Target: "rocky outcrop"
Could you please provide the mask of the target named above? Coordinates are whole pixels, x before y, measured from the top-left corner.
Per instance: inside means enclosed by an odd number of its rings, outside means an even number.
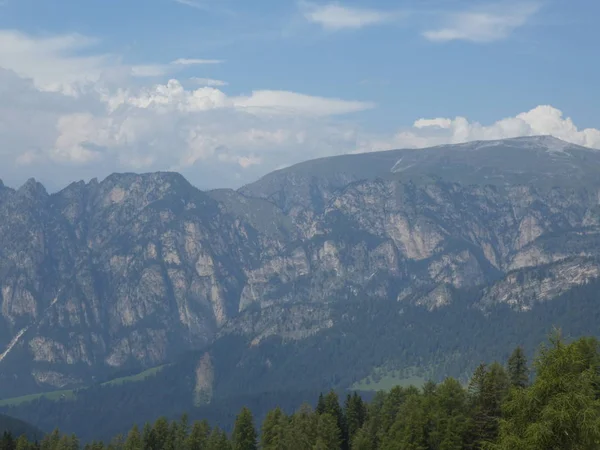
[[[600,248],[600,181],[593,177],[600,169],[600,153],[567,144],[560,146],[546,137],[364,155],[353,155],[308,162],[270,175],[240,191],[220,190],[205,193],[196,189],[177,173],[115,174],[102,181],[78,182],[52,195],[32,179],[16,191],[0,185],[0,395],[15,395],[18,391],[79,385],[118,370],[155,367],[190,349],[203,349],[221,335],[243,335],[251,347],[274,335],[286,340],[301,340],[335,326],[335,311],[350,301],[396,299],[433,311],[451,304],[453,290],[480,289],[481,295],[475,306],[485,309],[501,303],[525,311],[600,276],[597,259]],[[196,375],[197,401],[210,399],[211,361],[208,355],[200,361]]]

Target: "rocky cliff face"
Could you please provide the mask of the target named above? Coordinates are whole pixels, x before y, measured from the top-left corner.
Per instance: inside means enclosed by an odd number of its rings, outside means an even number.
[[[448,305],[452,298],[449,289],[477,288],[482,293],[473,307],[484,309],[502,303],[523,311],[600,277],[600,181],[592,176],[600,171],[600,153],[547,138],[530,138],[429,149],[349,156],[310,162],[275,173],[237,192],[226,189],[203,193],[175,173],[113,175],[101,182],[76,183],[50,196],[34,179],[15,191],[0,185],[0,371],[1,395],[85,384],[120,369],[156,366],[189,349],[202,349],[217,337],[229,334],[244,335],[251,346],[272,335],[298,341],[335,325],[332,306],[351,300],[392,298],[434,310]],[[214,376],[208,353],[198,364],[198,398],[209,395]]]

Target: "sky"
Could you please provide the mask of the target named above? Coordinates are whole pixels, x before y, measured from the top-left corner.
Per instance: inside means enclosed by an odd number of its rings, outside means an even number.
[[[600,150],[600,62],[598,58],[600,3],[594,0],[411,0],[355,0],[349,1],[261,0],[0,0],[0,180],[16,188],[33,176],[53,192],[74,181],[104,177],[113,172],[179,171],[201,189],[242,186],[269,172],[308,159],[333,155],[545,134]]]

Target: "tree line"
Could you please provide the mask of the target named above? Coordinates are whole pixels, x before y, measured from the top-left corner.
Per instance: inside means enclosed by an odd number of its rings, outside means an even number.
[[[397,387],[387,392],[380,392],[368,403],[355,393],[341,400],[335,391],[320,395],[315,408],[305,405],[289,416],[280,408],[271,410],[258,429],[251,411],[245,407],[238,413],[232,433],[228,434],[218,427],[211,427],[207,421],[189,422],[186,415],[176,422],[161,418],[140,428],[135,425],[125,436],[119,435],[107,443],[91,442],[82,446],[75,435],[63,435],[57,430],[47,435],[39,442],[30,442],[24,435],[16,439],[6,432],[0,442],[0,450],[166,450],[482,450],[583,450],[600,448],[600,344],[595,338],[584,338],[568,343],[557,332],[544,344],[530,369],[522,348],[515,349],[505,365],[496,362],[478,366],[466,387],[451,377],[440,383],[427,382],[420,390],[414,387]]]

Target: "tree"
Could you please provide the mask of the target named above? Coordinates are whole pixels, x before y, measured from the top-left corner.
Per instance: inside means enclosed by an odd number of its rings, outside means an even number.
[[[598,341],[593,338],[585,338],[566,345],[558,332],[550,337],[551,346],[542,349],[534,364],[536,371],[536,378],[530,388],[512,390],[504,407],[505,418],[501,421],[499,440],[492,448],[499,450],[517,449],[522,450],[547,449],[576,450],[592,450],[600,447],[600,403],[598,387],[600,383],[600,354]]]
[[[207,441],[206,450],[230,450],[231,446],[226,434],[226,433],[217,427],[214,427]]]
[[[281,408],[276,408],[276,409],[269,411],[263,423],[261,431],[261,449],[266,450],[276,450],[285,448],[285,438],[287,423],[287,419]]]
[[[125,441],[124,446],[124,450],[143,450],[143,444],[142,437],[138,427],[136,423],[129,432]]]
[[[337,418],[328,413],[319,415],[317,429],[317,439],[314,448],[316,450],[339,450],[342,443],[342,434],[337,422]]]
[[[494,363],[488,367],[482,364],[476,369],[469,385],[469,393],[472,411],[471,415],[473,423],[470,432],[471,436],[468,440],[471,447],[477,449],[481,448],[487,443],[492,442],[497,438],[502,403],[508,393],[509,383],[508,375],[501,364]]]
[[[187,414],[183,414],[179,422],[177,423],[174,422],[173,425],[172,430],[174,446],[174,450],[187,450],[187,440],[189,432],[189,425],[188,418]]]
[[[380,448],[387,450],[427,450],[427,437],[426,435],[427,419],[420,396],[419,391],[410,394],[403,403],[394,423],[387,434],[383,438]]]
[[[244,406],[238,415],[236,419],[232,436],[232,440],[233,450],[257,450],[257,435],[251,411]]]
[[[144,426],[142,435],[143,449],[146,450],[159,450],[159,448],[154,429],[148,422]]]
[[[16,445],[16,450],[31,450],[33,447],[33,445],[29,443],[28,439],[25,435],[21,435],[17,440]]]
[[[344,406],[345,424],[347,428],[348,442],[351,442],[358,431],[363,425],[366,419],[366,408],[362,399],[355,391],[352,395],[348,395]]]
[[[0,450],[16,450],[16,442],[12,435],[12,433],[4,430],[3,434],[2,439],[0,442]]]
[[[44,437],[40,445],[41,450],[55,450],[57,447],[60,440],[60,433],[58,429],[54,429],[52,432]]]
[[[322,393],[320,393],[318,399],[317,405],[315,411],[318,415],[325,413],[326,406],[325,405],[325,401],[324,397]]]
[[[165,450],[168,446],[168,444],[172,437],[171,434],[171,428],[168,420],[164,417],[159,417],[155,422],[153,426],[153,430],[155,442],[154,450]]]
[[[341,406],[340,407],[339,398],[336,392],[332,389],[324,398],[324,414],[328,414],[335,418],[338,427],[341,433],[341,446],[342,450],[348,449],[348,438],[347,427],[345,421],[344,413]]]
[[[374,450],[375,446],[373,441],[367,430],[359,429],[355,434],[351,442],[350,448],[353,450]]]
[[[511,386],[518,388],[524,388],[528,385],[529,379],[529,371],[527,365],[527,360],[524,351],[522,347],[517,347],[510,356],[508,362],[508,372]]]
[[[291,416],[285,437],[285,448],[288,450],[303,450],[312,448],[316,444],[317,436],[317,427],[319,415],[312,411],[309,405],[303,404],[298,411]]]
[[[194,422],[192,429],[187,439],[187,443],[186,445],[188,450],[202,450],[206,447],[208,438],[210,434],[210,427],[207,421],[202,421],[200,422]]]

